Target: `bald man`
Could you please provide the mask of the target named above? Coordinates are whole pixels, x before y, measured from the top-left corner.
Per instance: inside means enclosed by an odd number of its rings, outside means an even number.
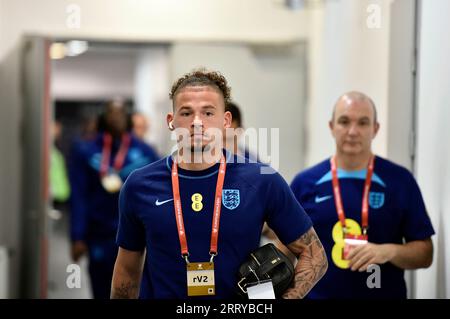
[[[432,262],[433,248],[431,238],[434,231],[426,210],[418,185],[410,172],[402,167],[373,154],[371,145],[379,129],[375,104],[369,97],[359,92],[350,92],[341,96],[336,103],[329,124],[330,131],[336,142],[336,151],[333,156],[297,175],[291,185],[293,192],[310,217],[327,254],[329,266],[328,271],[323,278],[311,291],[308,297],[313,299],[334,298],[406,298],[407,294],[404,278],[404,270],[430,267]]]

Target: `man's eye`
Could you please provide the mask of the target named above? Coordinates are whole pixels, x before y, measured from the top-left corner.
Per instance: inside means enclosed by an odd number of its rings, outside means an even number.
[[[182,111],[181,116],[189,116],[189,112],[183,112]]]
[[[211,112],[206,112],[206,115],[208,116],[212,116],[215,115]]]

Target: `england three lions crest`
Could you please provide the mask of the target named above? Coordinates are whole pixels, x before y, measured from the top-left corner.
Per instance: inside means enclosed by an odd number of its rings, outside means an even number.
[[[225,207],[230,210],[233,210],[239,206],[240,202],[240,194],[239,190],[235,189],[223,189],[222,194],[222,202]]]
[[[380,192],[370,192],[369,195],[369,204],[373,209],[377,209],[381,208],[384,204],[385,200],[385,194]]]

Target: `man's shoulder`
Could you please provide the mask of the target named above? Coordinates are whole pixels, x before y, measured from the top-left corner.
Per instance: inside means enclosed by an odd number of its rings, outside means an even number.
[[[96,153],[101,152],[102,146],[103,145],[99,142],[100,140],[100,136],[99,138],[98,134],[96,138],[87,140],[83,139],[78,139],[74,140],[71,146],[71,154],[72,154],[78,157],[83,157],[87,159]]]
[[[411,172],[405,167],[392,161],[377,155],[375,162],[375,172],[389,177],[392,179],[401,180],[414,178]]]
[[[151,145],[135,136],[134,134],[131,134],[131,142],[133,146],[137,147],[146,151],[156,153],[155,148]]]
[[[287,183],[277,170],[273,168],[269,165],[261,162],[250,161],[246,158],[244,163],[242,157],[237,156],[233,159],[238,160],[227,163],[227,171],[233,179],[237,179],[241,182],[256,190],[266,189],[266,187],[270,187],[272,185],[280,185],[280,183]]]
[[[127,184],[139,184],[143,182],[147,183],[157,181],[162,178],[170,177],[170,172],[167,166],[167,157],[165,157],[135,170],[131,173],[127,179]]]
[[[330,171],[330,166],[329,159],[326,159],[315,165],[305,169],[298,173],[294,178],[292,183],[294,184],[299,183],[303,184],[306,183],[310,183],[315,182],[326,174]]]
[[[131,145],[136,147],[143,148],[147,148],[148,146],[149,145],[142,140],[137,137],[133,134],[129,134],[130,136]]]
[[[238,155],[232,157],[231,161],[227,163],[227,167],[237,175],[243,177],[250,179],[258,179],[262,178],[265,179],[269,179],[274,178],[273,176],[279,175],[278,171],[272,167],[268,164],[249,159]]]

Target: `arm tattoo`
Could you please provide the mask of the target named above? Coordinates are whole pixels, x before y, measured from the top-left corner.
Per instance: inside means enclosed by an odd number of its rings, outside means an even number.
[[[138,296],[138,291],[139,285],[135,282],[129,282],[125,283],[121,283],[120,287],[113,287],[111,294],[111,299],[128,299],[137,298]]]
[[[291,299],[298,298],[303,298],[326,272],[328,264],[326,255],[322,245],[313,228],[311,227],[307,232],[294,242],[288,245],[289,250],[296,255],[299,259],[295,269],[295,276],[293,286],[284,293],[283,298]]]

